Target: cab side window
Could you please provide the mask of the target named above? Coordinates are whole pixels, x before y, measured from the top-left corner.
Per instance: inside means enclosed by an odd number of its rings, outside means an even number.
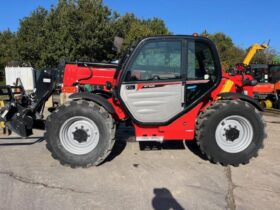
[[[186,100],[186,106],[191,104],[198,99],[211,88],[218,78],[218,70],[216,66],[215,59],[213,52],[209,45],[203,42],[191,40],[188,43],[188,54],[187,75],[185,96]]]
[[[138,51],[134,59],[128,68],[126,76],[125,81],[144,81],[167,80],[175,80],[181,78],[181,56],[182,46],[181,41],[166,40],[164,41],[150,41],[145,44]]]
[[[210,81],[216,80],[217,76],[217,71],[215,67],[215,62],[214,57],[210,48],[206,43],[193,41],[188,43],[188,49],[188,80],[212,80]]]

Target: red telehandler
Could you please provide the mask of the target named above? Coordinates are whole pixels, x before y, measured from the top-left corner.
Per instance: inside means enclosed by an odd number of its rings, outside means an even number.
[[[110,153],[115,142],[115,132],[120,122],[130,121],[135,129],[136,141],[195,140],[204,154],[212,161],[224,165],[232,165],[247,164],[252,157],[256,157],[266,136],[265,131],[265,125],[261,113],[262,109],[258,103],[250,97],[242,94],[252,87],[251,80],[243,80],[238,77],[223,74],[220,62],[216,48],[212,41],[204,37],[194,36],[156,36],[142,39],[138,44],[130,48],[121,60],[118,65],[85,62],[67,63],[63,71],[44,71],[38,81],[38,85],[35,92],[30,95],[26,94],[22,86],[1,86],[1,93],[10,97],[6,107],[1,110],[1,120],[5,122],[7,127],[21,136],[25,137],[31,134],[39,119],[41,121],[45,101],[58,89],[72,89],[76,91],[69,97],[69,101],[54,108],[52,113],[47,117],[45,124],[47,148],[60,163],[74,167],[86,167],[102,163]],[[21,97],[14,98],[14,91],[20,89]]]

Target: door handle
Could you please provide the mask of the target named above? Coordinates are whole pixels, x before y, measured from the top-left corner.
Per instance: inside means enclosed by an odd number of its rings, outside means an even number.
[[[126,89],[129,90],[134,90],[135,89],[135,85],[126,85]]]

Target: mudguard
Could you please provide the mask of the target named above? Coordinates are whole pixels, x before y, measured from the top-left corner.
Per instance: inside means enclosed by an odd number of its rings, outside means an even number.
[[[91,93],[82,92],[80,93],[75,93],[69,96],[69,99],[74,99],[72,100],[78,99],[82,99],[92,101],[97,103],[105,108],[110,114],[114,114],[115,112],[115,111],[112,105],[103,97],[99,95]]]
[[[220,97],[222,98],[220,99],[230,100],[239,99],[247,102],[252,104],[254,106],[260,111],[264,111],[262,107],[261,106],[258,101],[254,100],[253,98],[243,94],[239,93],[229,92],[224,92],[226,93],[221,93],[217,95]]]

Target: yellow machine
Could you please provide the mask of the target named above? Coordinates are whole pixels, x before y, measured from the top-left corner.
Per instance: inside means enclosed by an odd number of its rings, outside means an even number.
[[[2,135],[6,135],[4,134],[9,135],[10,135],[11,131],[10,131],[6,128],[5,123],[4,121],[0,121],[0,134]],[[0,108],[4,107],[5,105],[3,100],[0,100]]]
[[[264,50],[270,47],[267,44],[263,43],[264,44],[259,45],[261,44],[254,44],[251,46],[242,63],[245,65],[249,65],[251,61],[255,54],[259,51]]]

